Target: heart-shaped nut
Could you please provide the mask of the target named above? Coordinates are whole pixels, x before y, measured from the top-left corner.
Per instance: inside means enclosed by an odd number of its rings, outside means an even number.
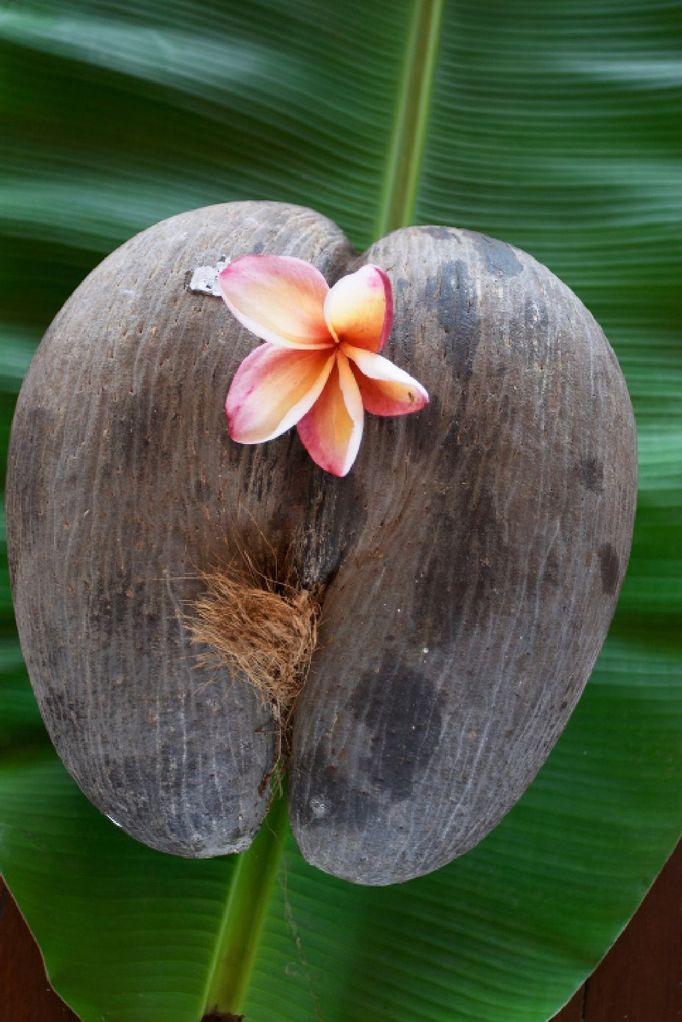
[[[136,838],[156,848],[186,856],[209,856],[247,848],[264,815],[278,748],[276,715],[239,670],[211,665],[193,642],[188,612],[202,596],[205,576],[240,557],[293,566],[302,589],[325,589],[319,643],[293,718],[289,804],[293,831],[305,857],[320,868],[355,882],[385,885],[429,872],[470,848],[488,832],[528,786],[567,722],[606,635],[629,554],[636,490],[635,427],[623,376],[602,331],[572,292],[546,269],[521,251],[469,231],[420,226],[394,232],[358,259],[338,227],[313,211],[281,204],[253,202],[209,207],[163,221],[118,249],[85,280],[52,323],[31,365],[19,399],[11,440],[7,499],[11,570],[20,639],[41,712],[58,753],[89,799]],[[368,416],[358,460],[346,478],[328,476],[311,461],[293,431],[265,445],[243,446],[228,438],[224,414],[225,393],[240,363],[259,342],[227,312],[222,301],[197,290],[197,269],[250,253],[296,256],[317,266],[330,283],[368,261],[384,269],[394,285],[395,319],[386,354],[425,386],[432,400],[419,414],[393,419]]]

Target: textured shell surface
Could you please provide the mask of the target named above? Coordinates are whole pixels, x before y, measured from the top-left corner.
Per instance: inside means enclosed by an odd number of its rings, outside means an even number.
[[[320,640],[294,719],[289,788],[290,824],[304,856],[317,867],[353,882],[387,885],[432,871],[478,843],[522,795],[566,724],[606,636],[629,555],[636,491],[635,424],[623,376],[603,332],[576,296],[547,269],[522,251],[470,231],[416,226],[391,233],[359,257],[337,226],[312,210],[276,203],[240,202],[199,209],[160,223],[127,242],[93,271],[58,314],[38,349],[20,393],[10,445],[7,505],[12,584],[21,643],[34,690],[55,749],[88,798],[134,837],[157,849],[196,858],[247,848],[268,809],[268,778],[277,754],[274,717],[243,677],[203,664],[188,632],[186,610],[201,590],[201,574],[240,551],[260,545],[292,552],[303,583],[326,585]],[[326,475],[310,459],[293,431],[265,445],[239,446],[227,436],[223,399],[237,366],[259,341],[230,316],[220,299],[189,289],[193,271],[245,253],[296,255],[317,265],[330,283],[368,261],[382,266],[393,282],[396,320],[385,354],[425,385],[432,399],[420,414],[393,419],[368,416],[358,461],[346,479]]]

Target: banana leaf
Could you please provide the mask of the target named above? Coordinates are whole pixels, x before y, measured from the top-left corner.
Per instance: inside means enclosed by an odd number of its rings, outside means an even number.
[[[513,242],[546,263],[579,294],[606,330],[627,377],[638,420],[641,488],[632,561],[607,644],[568,728],[523,800],[477,848],[431,876],[384,889],[357,888],[306,866],[292,841],[281,802],[275,806],[252,848],[242,855],[192,863],[139,846],[93,809],[64,770],[48,741],[27,681],[14,632],[7,572],[0,581],[0,867],[42,949],[51,983],[85,1022],[195,1022],[213,1011],[245,1015],[248,1022],[339,1022],[353,1018],[541,1022],[559,1009],[617,937],[676,842],[682,818],[682,538],[682,361],[678,339],[680,251],[678,6],[661,0],[517,0],[346,1],[218,0],[9,0],[0,13],[4,145],[0,159],[3,339],[0,366],[3,456],[16,392],[35,346],[51,318],[82,277],[115,246],[159,219],[193,207],[247,197],[309,204],[337,221],[359,249],[392,228],[412,222],[459,225]]]

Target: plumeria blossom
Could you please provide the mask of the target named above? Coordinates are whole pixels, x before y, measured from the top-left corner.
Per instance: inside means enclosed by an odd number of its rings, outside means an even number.
[[[223,299],[237,320],[265,342],[248,355],[241,364],[227,393],[226,408],[230,436],[239,443],[252,444],[274,439],[296,424],[299,436],[315,463],[336,476],[346,476],[354,462],[362,439],[364,411],[383,416],[405,414],[420,410],[428,401],[427,391],[412,377],[379,354],[390,333],[393,315],[391,282],[383,270],[372,264],[342,278],[331,289],[320,272],[312,265],[297,258],[268,255],[248,255],[231,261],[219,274],[218,282]]]

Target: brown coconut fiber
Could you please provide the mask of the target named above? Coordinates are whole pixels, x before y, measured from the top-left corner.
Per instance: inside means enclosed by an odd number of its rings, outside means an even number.
[[[285,582],[276,578],[276,573],[260,569],[245,551],[216,569],[200,574],[205,590],[192,604],[188,625],[193,643],[204,647],[197,657],[200,664],[213,667],[223,667],[233,674],[237,672],[244,676],[265,702],[271,702],[280,732],[280,743],[284,752],[287,747],[286,730],[297,698],[307,677],[313,652],[317,644],[321,594],[297,586],[293,572],[287,570]]]

